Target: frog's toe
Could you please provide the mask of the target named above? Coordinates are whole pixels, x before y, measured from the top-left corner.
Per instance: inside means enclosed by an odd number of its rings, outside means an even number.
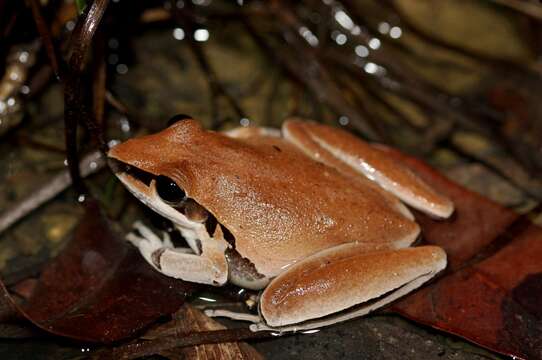
[[[164,246],[164,241],[157,236],[150,228],[145,225],[140,221],[136,221],[133,225],[134,229],[140,234],[142,238],[146,240],[154,246],[154,247],[159,248]]]
[[[147,262],[152,265],[156,268],[158,268],[153,260],[153,254],[163,248],[161,242],[158,244],[155,242],[149,241],[147,238],[139,236],[132,232],[132,233],[127,234],[126,239],[136,247]]]
[[[126,240],[136,247],[139,248],[141,243],[146,241],[147,240],[139,236],[132,232],[126,235]]]
[[[171,240],[171,239],[170,235],[166,232],[164,230],[163,235],[162,242],[164,247],[170,248],[174,248],[174,246]]]

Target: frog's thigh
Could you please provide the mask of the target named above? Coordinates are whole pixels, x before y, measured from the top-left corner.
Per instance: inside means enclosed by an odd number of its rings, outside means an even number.
[[[140,252],[147,262],[164,275],[180,279],[187,281],[213,285],[222,285],[227,281],[228,271],[228,266],[224,253],[225,247],[220,241],[208,241],[202,242],[202,253],[199,255],[193,253],[191,249],[187,248],[174,248],[168,238],[161,240],[149,229],[140,222],[136,222],[134,225],[139,232],[141,236],[136,235],[133,233],[128,234],[127,239],[138,248]]]
[[[314,123],[292,119],[283,124],[283,134],[285,138],[296,145],[308,155],[319,161],[323,162],[342,171],[350,172],[349,169],[365,176],[396,196],[409,205],[430,215],[442,218],[449,217],[453,211],[453,205],[450,200],[439,194],[409,169],[395,160],[390,158],[388,153],[380,146],[370,144],[344,130]]]
[[[446,254],[440,247],[427,246],[372,252],[368,253],[360,250],[361,246],[354,244],[344,244],[320,252],[296,264],[273,280],[263,293],[260,300],[260,311],[269,327],[282,327],[341,312],[342,313],[282,330],[298,330],[322,327],[336,322],[363,315],[396,299],[423,284],[446,266]],[[267,327],[260,325],[262,329]]]

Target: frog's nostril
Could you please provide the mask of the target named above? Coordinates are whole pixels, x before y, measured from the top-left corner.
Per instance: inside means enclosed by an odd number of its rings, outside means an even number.
[[[188,119],[192,119],[192,116],[185,114],[179,114],[175,115],[168,120],[167,125],[168,127],[180,121]]]
[[[156,177],[156,189],[157,193],[163,201],[170,205],[174,206],[179,204],[186,199],[186,194],[173,180],[166,176],[160,175]]]

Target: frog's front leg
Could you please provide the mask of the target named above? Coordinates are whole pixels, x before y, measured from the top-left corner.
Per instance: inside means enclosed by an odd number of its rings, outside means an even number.
[[[133,225],[139,234],[131,233],[127,234],[127,239],[138,248],[140,252],[147,262],[164,275],[192,282],[214,285],[222,285],[227,281],[228,273],[228,267],[224,253],[227,247],[219,228],[213,237],[208,237],[201,240],[201,254],[195,254],[191,248],[175,248],[171,242],[167,233],[162,240],[148,228],[140,222],[137,222]]]
[[[423,284],[446,266],[446,254],[441,248],[433,246],[366,252],[359,244],[349,243],[324,250],[296,264],[273,280],[260,297],[260,311],[265,323],[252,325],[252,330],[264,330],[297,331],[318,328],[366,314],[395,300]]]

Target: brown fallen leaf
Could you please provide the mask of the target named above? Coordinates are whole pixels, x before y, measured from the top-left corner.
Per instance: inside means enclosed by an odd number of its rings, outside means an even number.
[[[449,266],[445,276],[393,305],[392,310],[414,320],[462,337],[494,351],[522,358],[542,359],[542,228],[531,223],[526,217],[522,217],[483,197],[467,190],[447,179],[422,162],[390,150],[390,155],[406,163],[429,183],[451,198],[456,206],[456,213],[450,220],[437,221],[420,214],[415,215],[421,225],[425,243],[440,245],[446,250],[449,258]]]
[[[11,339],[21,339],[35,337],[42,335],[40,331],[26,321],[26,318],[22,315],[10,294],[2,283],[0,281],[0,338]]]
[[[175,312],[183,303],[186,296],[192,292],[194,285],[163,276],[150,267],[133,247],[128,244],[113,228],[94,202],[89,202],[86,206],[86,214],[76,229],[74,237],[58,257],[47,265],[28,301],[19,306],[7,298],[7,303],[13,305],[20,314],[40,328],[50,333],[83,341],[108,343],[130,337],[162,316]],[[7,291],[3,294],[5,301],[8,296]]]
[[[200,345],[191,347],[177,348],[161,351],[160,355],[171,358],[180,357],[187,360],[192,359],[264,359],[254,348],[243,342],[227,342],[224,343]],[[227,328],[211,318],[208,317],[192,306],[185,304],[178,312],[174,314],[172,321],[146,333],[142,338],[151,340],[166,336],[186,334],[196,332],[227,329]]]

